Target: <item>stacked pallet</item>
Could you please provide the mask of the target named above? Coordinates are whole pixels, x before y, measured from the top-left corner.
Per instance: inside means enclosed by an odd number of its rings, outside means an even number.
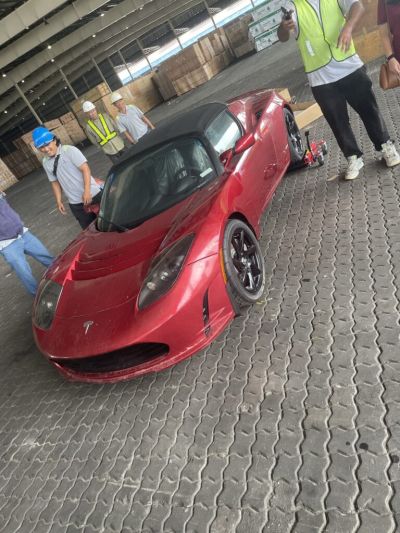
[[[255,43],[255,47],[258,52],[270,46],[279,40],[277,34],[278,27],[282,19],[281,4],[281,0],[267,0],[255,7],[251,13],[253,21],[249,26],[249,33],[250,37]]]
[[[5,162],[0,159],[0,191],[4,191],[5,190],[14,184],[18,181]]]
[[[221,28],[204,37],[190,47],[186,48],[176,55],[170,58],[161,64],[159,71],[161,75],[169,78],[175,90],[177,95],[181,95],[196,87],[201,85],[213,77],[227,67],[233,61],[233,54],[224,30]]]
[[[145,113],[160,104],[163,100],[154,80],[154,73],[152,72],[137,79],[128,84],[127,87],[129,89],[132,99],[129,103],[133,103]],[[117,92],[121,92],[119,88]]]
[[[254,42],[249,39],[249,26],[253,19],[250,14],[246,14],[224,26],[224,30],[232,51],[235,57],[239,58],[254,51]]]
[[[82,142],[87,138],[85,133],[79,124],[75,117],[73,113],[67,113],[58,118],[67,135],[69,136],[71,140],[70,144],[76,145]]]
[[[41,167],[40,161],[34,156],[32,152],[28,155],[25,151],[18,149],[10,154],[3,157],[3,161],[8,167],[17,179],[20,179],[28,174]]]

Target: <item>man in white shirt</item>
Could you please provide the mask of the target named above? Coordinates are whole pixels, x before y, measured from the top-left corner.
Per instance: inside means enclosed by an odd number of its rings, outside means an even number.
[[[348,161],[348,167],[344,178],[349,180],[357,178],[360,170],[364,165],[362,154],[350,125],[347,104],[351,106],[359,115],[376,150],[380,152],[388,167],[392,167],[400,163],[400,157],[390,138],[382,116],[379,110],[372,88],[372,83],[366,72],[366,68],[357,54],[352,39],[352,31],[365,11],[359,0],[294,0],[287,4],[287,13],[283,18],[278,30],[278,36],[281,42],[288,41],[291,31],[295,34],[308,78],[313,94],[334,134],[339,146]]]
[[[121,93],[115,92],[111,96],[111,103],[116,107],[119,112],[117,116],[116,120],[120,133],[124,133],[129,142],[133,144],[138,142],[141,137],[147,133],[149,129],[155,129],[155,127],[152,123],[143,113],[139,108],[133,105],[126,105]]]
[[[67,213],[62,198],[62,191],[67,197],[70,209],[82,228],[85,229],[97,217],[94,213],[89,211],[86,206],[99,203],[101,198],[102,189],[91,175],[90,169],[86,158],[80,150],[73,146],[62,145],[52,132],[43,127],[38,127],[33,131],[32,136],[34,144],[44,155],[42,163],[52,187],[58,209],[62,215]]]

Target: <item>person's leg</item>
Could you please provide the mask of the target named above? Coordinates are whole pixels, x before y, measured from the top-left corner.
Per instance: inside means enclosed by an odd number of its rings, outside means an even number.
[[[353,156],[361,157],[362,153],[358,145],[350,125],[349,117],[347,107],[346,99],[339,89],[336,82],[311,88],[316,101],[320,106],[324,116],[332,130],[340,148],[346,158]]]
[[[54,260],[54,258],[47,249],[38,238],[29,231],[26,231],[21,238],[24,244],[24,250],[26,254],[32,257],[45,266],[50,266]]]
[[[32,273],[31,267],[26,259],[24,251],[24,244],[22,238],[19,238],[9,245],[0,251],[0,253],[11,267],[13,268],[21,282],[29,293],[34,296],[37,290],[38,284]]]
[[[348,103],[359,115],[364,124],[369,137],[377,150],[380,151],[383,144],[387,142],[390,138],[386,125],[380,112],[378,106],[372,87],[372,82],[366,72],[366,67],[364,66],[353,73],[339,81],[340,87]]]
[[[93,213],[87,213],[85,212],[83,204],[69,204],[72,213],[76,219],[79,223],[82,229],[86,229],[90,224],[92,221],[96,219],[96,215]]]

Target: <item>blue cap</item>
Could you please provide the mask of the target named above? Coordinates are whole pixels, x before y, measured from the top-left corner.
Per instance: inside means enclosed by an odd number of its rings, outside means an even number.
[[[41,126],[34,129],[32,133],[32,137],[34,145],[36,148],[40,148],[50,143],[55,137],[56,136],[47,129],[47,128]]]

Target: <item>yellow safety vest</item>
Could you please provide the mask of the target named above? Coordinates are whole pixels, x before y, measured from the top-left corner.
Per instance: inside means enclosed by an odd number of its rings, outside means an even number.
[[[315,71],[325,66],[333,59],[339,62],[343,61],[353,56],[356,52],[353,40],[348,51],[344,52],[337,47],[337,42],[340,32],[346,21],[338,4],[337,0],[320,0],[320,12],[322,23],[320,21],[314,8],[309,4],[307,0],[294,0],[294,4],[297,12],[298,26],[298,43],[300,51],[305,67],[305,72],[310,73]]]
[[[111,132],[107,124],[107,123],[102,114],[99,114],[98,116],[104,130],[104,133],[94,124],[92,120],[89,120],[88,123],[89,126],[99,138],[100,140],[99,142],[100,146],[104,146],[108,142],[117,136],[117,132],[115,131]]]

